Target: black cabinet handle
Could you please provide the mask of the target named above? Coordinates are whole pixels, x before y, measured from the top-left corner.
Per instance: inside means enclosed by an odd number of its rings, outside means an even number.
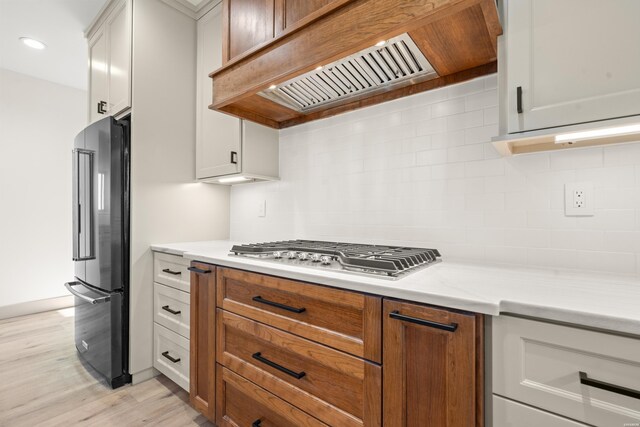
[[[168,269],[163,269],[162,272],[167,273],[173,275],[181,275],[181,272],[179,271],[174,271],[170,269],[166,268]]]
[[[261,419],[259,419],[257,420],[252,423],[252,427],[260,427],[261,425]]]
[[[297,308],[282,304],[264,299],[260,296],[254,296],[252,299],[253,301],[268,305],[282,309],[288,311],[295,313],[302,313],[306,311],[306,308]]]
[[[108,104],[104,101],[99,101],[97,104],[97,112],[100,114],[105,114],[106,112],[106,106]]]
[[[307,374],[304,372],[296,372],[282,366],[263,357],[262,357],[260,351],[252,355],[253,358],[284,373],[297,379],[303,378]]]
[[[199,274],[207,274],[211,273],[211,270],[206,270],[195,267],[188,267],[188,270]]]
[[[439,323],[413,317],[400,314],[399,311],[392,311],[389,315],[389,317],[395,319],[403,321],[439,329],[451,332],[455,332],[458,326],[456,323],[446,324]]]
[[[522,87],[520,86],[518,86],[516,90],[517,90],[517,112],[518,114],[522,114],[523,113],[522,102]]]
[[[166,351],[162,353],[162,356],[166,358],[172,362],[172,363],[176,363],[180,362],[181,359],[179,358],[176,359],[169,355],[169,351]]]
[[[616,385],[598,380],[593,379],[588,377],[587,373],[580,371],[579,374],[581,384],[623,395],[637,399],[640,399],[640,391]]]
[[[230,163],[235,164],[237,164],[237,152],[233,151],[231,151],[230,154]]]
[[[168,305],[166,305],[162,307],[162,309],[174,315],[177,315],[181,313],[181,311],[180,310],[176,311],[172,310]]]

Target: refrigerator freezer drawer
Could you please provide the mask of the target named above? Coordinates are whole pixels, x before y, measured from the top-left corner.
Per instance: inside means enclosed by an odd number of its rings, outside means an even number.
[[[80,282],[67,283],[67,287],[75,296],[75,345],[82,359],[90,365],[103,376],[112,387],[117,387],[125,380],[123,369],[124,356],[122,338],[122,322],[123,310],[122,295],[118,293],[105,293],[86,286]]]

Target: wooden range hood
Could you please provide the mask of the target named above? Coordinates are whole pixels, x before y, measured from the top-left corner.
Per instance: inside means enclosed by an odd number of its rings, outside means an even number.
[[[283,128],[349,111],[496,72],[497,38],[502,31],[495,0],[277,0],[223,0],[223,66],[209,75],[213,80],[213,101],[209,108],[275,128]],[[374,46],[378,41],[391,39],[406,33],[436,72],[414,78],[371,92],[333,102],[325,107],[303,112],[275,102],[259,94],[311,71]],[[234,24],[250,21],[264,18],[269,33],[262,41],[243,51],[237,47],[256,35],[242,33],[243,28],[235,29]],[[257,11],[251,8],[267,3],[267,8]]]

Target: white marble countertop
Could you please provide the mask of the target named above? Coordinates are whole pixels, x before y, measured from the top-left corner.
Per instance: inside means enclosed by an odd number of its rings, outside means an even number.
[[[181,256],[193,260],[331,286],[491,315],[496,315],[508,313],[529,316],[632,334],[640,336],[640,280],[628,277],[609,275],[584,275],[559,271],[504,267],[455,262],[446,260],[396,280],[392,280],[300,266],[292,266],[271,261],[228,255],[234,242],[225,240],[151,245],[152,250]]]

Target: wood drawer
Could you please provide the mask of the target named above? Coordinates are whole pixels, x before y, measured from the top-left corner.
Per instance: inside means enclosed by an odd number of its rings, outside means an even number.
[[[600,426],[611,426],[637,423],[640,419],[640,400],[620,393],[581,383],[580,372],[585,372],[588,378],[633,390],[640,391],[640,340],[566,326],[506,316],[500,316],[493,319],[493,392],[588,424]]]
[[[217,365],[217,388],[216,409],[217,417],[216,422],[219,427],[243,427],[247,426],[272,427],[326,427],[327,425],[319,421],[265,390],[220,365]]]
[[[190,273],[188,269],[190,261],[179,256],[158,252],[154,252],[154,282],[160,283],[180,290],[189,293],[190,291]]]
[[[189,340],[159,324],[154,323],[154,367],[180,386],[189,392],[189,369],[190,359]]]
[[[381,297],[337,289],[227,268],[217,268],[217,305],[224,309],[346,352],[381,363]]]
[[[158,283],[154,283],[154,321],[179,334],[188,339],[190,335],[190,294]]]
[[[493,427],[587,427],[587,425],[562,417],[516,402],[502,398],[498,396],[493,396]]]
[[[237,315],[217,309],[217,361],[228,368],[329,425],[375,427],[381,424],[381,367],[361,359],[311,341]]]

